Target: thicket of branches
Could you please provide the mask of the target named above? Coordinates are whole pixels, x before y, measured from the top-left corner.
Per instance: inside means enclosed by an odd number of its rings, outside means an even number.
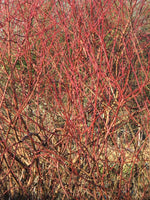
[[[150,36],[148,23],[149,17],[149,5],[147,0],[114,0],[101,1],[97,0],[17,0],[0,0],[0,132],[0,199],[12,198],[39,199],[149,199],[150,162],[149,158],[150,148],[149,123],[150,93],[148,49]]]

